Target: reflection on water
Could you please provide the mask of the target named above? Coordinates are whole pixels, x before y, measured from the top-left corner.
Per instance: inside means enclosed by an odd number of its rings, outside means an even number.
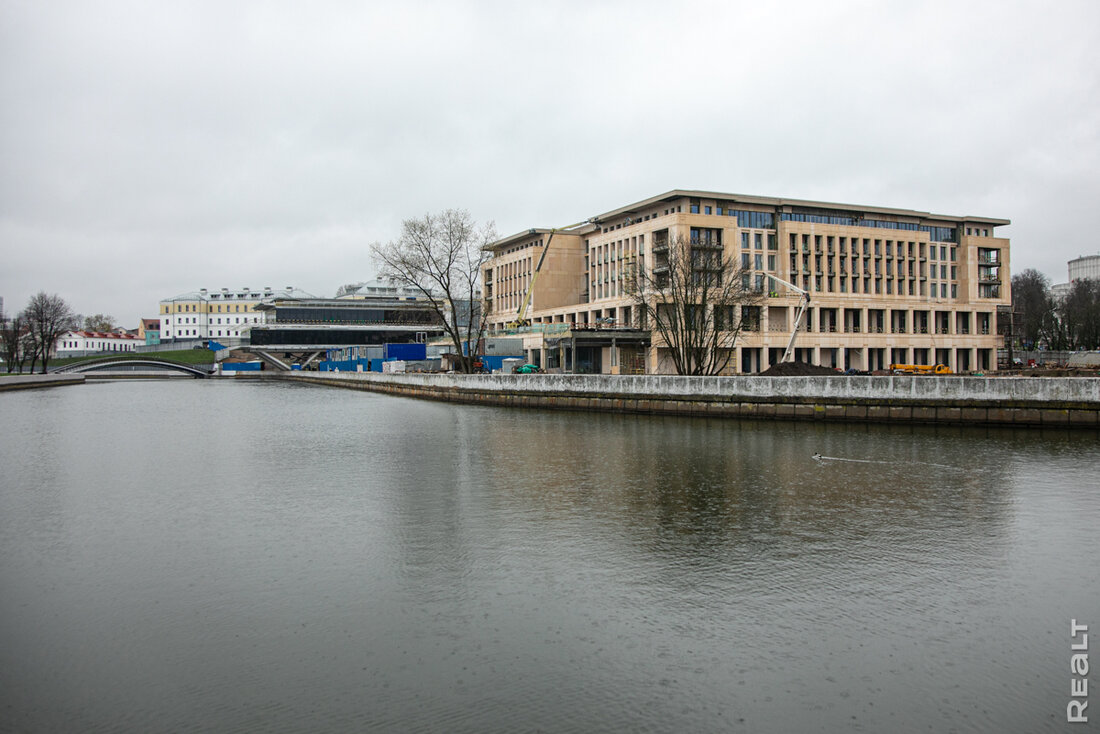
[[[8,437],[0,448],[5,477],[0,494],[0,709],[15,730],[129,730],[800,731],[1053,731],[1064,720],[1069,619],[1100,620],[1096,527],[1100,444],[1093,433],[848,426],[556,413],[457,406],[306,386],[206,381],[98,384],[1,396]]]

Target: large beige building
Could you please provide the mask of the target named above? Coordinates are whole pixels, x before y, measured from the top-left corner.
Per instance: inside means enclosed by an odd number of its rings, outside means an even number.
[[[995,236],[994,230],[1010,221],[985,217],[938,215],[920,211],[686,190],[675,190],[589,218],[586,222],[560,231],[533,229],[496,241],[481,276],[491,332],[522,334],[526,358],[547,368],[572,372],[632,373],[670,371],[658,339],[641,327],[639,308],[625,286],[632,268],[652,268],[663,250],[676,241],[725,253],[763,294],[734,348],[728,372],[756,373],[779,361],[790,337],[800,301],[799,293],[765,276],[772,275],[809,292],[810,301],[796,344],[796,359],[825,366],[866,370],[884,369],[892,363],[945,364],[958,371],[995,370],[998,341],[995,326],[996,307],[1009,304],[1009,240]],[[547,241],[550,246],[524,309],[523,305]],[[516,327],[520,316],[531,325]]]

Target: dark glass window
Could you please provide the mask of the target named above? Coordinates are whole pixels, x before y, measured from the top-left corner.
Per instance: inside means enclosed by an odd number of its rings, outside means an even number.
[[[755,212],[740,210],[728,209],[729,215],[737,217],[739,226],[745,228],[775,229],[775,218],[773,213],[769,212]]]

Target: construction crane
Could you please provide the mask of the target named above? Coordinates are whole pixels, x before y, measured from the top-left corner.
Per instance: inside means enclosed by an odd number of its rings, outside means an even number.
[[[809,292],[791,283],[771,274],[765,273],[766,276],[777,283],[784,285],[800,294],[800,302],[798,311],[794,321],[794,324],[788,344],[780,363],[793,361],[794,347],[797,335],[802,323],[802,318],[810,301],[810,297]]]
[[[511,329],[528,326],[529,322],[526,318],[526,313],[530,303],[536,281],[541,270],[553,238],[556,233],[563,230],[570,230],[587,222],[579,222],[563,227],[550,229],[544,246],[535,267],[523,298],[517,311],[515,320],[505,325],[507,329]],[[533,236],[537,231],[533,229],[528,232]]]

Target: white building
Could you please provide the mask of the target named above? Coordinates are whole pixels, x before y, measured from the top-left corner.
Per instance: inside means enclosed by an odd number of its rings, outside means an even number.
[[[1100,255],[1091,255],[1077,258],[1068,262],[1068,272],[1070,284],[1075,280],[1084,279],[1089,279],[1100,280]]]
[[[1070,294],[1074,282],[1083,279],[1100,280],[1100,254],[1080,257],[1074,260],[1068,261],[1068,282],[1055,284],[1051,288],[1052,295],[1058,303],[1064,301]]]
[[[159,305],[161,327],[160,338],[162,344],[175,341],[218,339],[240,339],[252,325],[264,323],[264,312],[256,310],[256,306],[265,299],[282,298],[314,298],[306,292],[288,286],[284,289],[275,290],[269,287],[254,290],[249,288],[234,289],[222,288],[216,291],[209,291],[205,288],[162,300]]]
[[[55,348],[55,354],[57,358],[90,356],[96,354],[108,354],[122,352],[134,352],[136,346],[144,344],[144,339],[133,334],[109,332],[69,331],[60,337]]]
[[[382,279],[376,279],[371,281],[359,282],[340,286],[335,295],[336,299],[356,299],[389,298],[404,300],[417,300],[424,297],[419,290]]]

